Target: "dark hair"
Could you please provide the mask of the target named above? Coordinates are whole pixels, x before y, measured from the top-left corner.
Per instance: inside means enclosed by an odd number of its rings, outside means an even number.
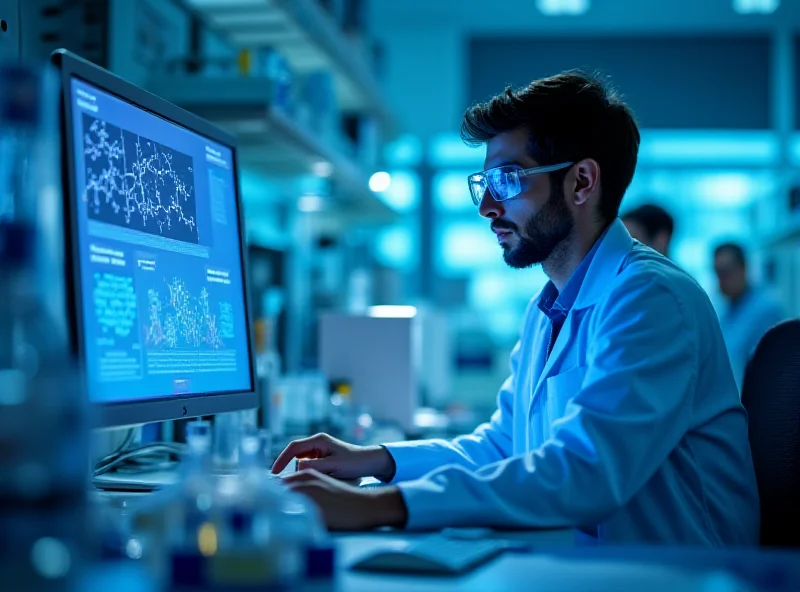
[[[716,247],[714,251],[715,257],[722,253],[726,252],[730,253],[743,269],[746,265],[746,258],[744,249],[738,244],[728,242],[730,243],[724,243]]]
[[[620,203],[632,179],[636,167],[640,136],[633,114],[615,91],[606,85],[596,76],[575,70],[532,82],[526,87],[516,90],[509,87],[488,102],[475,105],[467,110],[462,121],[461,136],[465,143],[475,146],[485,143],[499,134],[523,127],[530,132],[529,155],[541,165],[554,164],[567,161],[576,162],[586,158],[597,160],[602,172],[601,180],[602,196],[599,210],[607,222],[618,216]],[[556,179],[563,179],[566,171],[551,173]]]
[[[663,208],[654,204],[644,204],[634,209],[629,211],[621,217],[625,220],[630,220],[635,222],[640,225],[651,239],[661,232],[665,232],[671,237],[674,231],[674,218]]]

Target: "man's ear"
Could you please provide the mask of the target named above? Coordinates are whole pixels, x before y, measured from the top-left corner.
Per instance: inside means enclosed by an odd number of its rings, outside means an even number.
[[[600,168],[598,163],[592,159],[585,159],[578,162],[574,165],[575,177],[575,184],[573,201],[577,205],[582,205],[588,201],[592,196],[599,195],[600,187]]]

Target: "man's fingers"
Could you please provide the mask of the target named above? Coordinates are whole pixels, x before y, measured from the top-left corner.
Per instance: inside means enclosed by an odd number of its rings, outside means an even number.
[[[277,474],[281,473],[291,461],[295,457],[296,451],[301,446],[300,442],[296,441],[291,443],[283,450],[274,463],[272,467],[272,473]]]
[[[290,486],[293,485],[325,480],[326,478],[324,475],[312,469],[302,471],[293,473],[283,478],[283,482]]]
[[[314,470],[320,473],[330,475],[335,472],[335,468],[336,462],[329,458],[307,459],[300,458],[298,462],[298,471],[305,471]]]
[[[322,445],[327,441],[323,435],[316,435],[309,438],[302,439],[291,442],[281,453],[273,464],[272,473],[277,474],[283,471],[294,458],[299,457],[308,457],[320,453]]]

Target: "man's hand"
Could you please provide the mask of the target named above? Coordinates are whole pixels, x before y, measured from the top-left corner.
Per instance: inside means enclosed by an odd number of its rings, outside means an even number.
[[[404,527],[408,519],[405,503],[398,488],[391,487],[362,490],[312,470],[307,470],[289,475],[283,480],[291,490],[309,497],[319,508],[326,526],[329,530],[344,531],[361,531],[383,526]]]
[[[384,480],[391,480],[394,464],[390,454],[381,446],[366,447],[348,444],[325,434],[319,434],[309,438],[293,441],[279,456],[271,469],[274,474],[281,473],[294,457],[300,460],[299,470],[311,469],[338,479],[354,479],[371,476]]]

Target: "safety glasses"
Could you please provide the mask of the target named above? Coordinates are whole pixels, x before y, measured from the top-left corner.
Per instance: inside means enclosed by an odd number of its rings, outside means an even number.
[[[473,204],[479,206],[487,190],[495,201],[502,202],[518,196],[522,191],[521,179],[533,175],[552,172],[572,166],[572,162],[528,168],[524,169],[516,165],[509,165],[497,167],[478,173],[473,174],[468,177],[468,182]]]

